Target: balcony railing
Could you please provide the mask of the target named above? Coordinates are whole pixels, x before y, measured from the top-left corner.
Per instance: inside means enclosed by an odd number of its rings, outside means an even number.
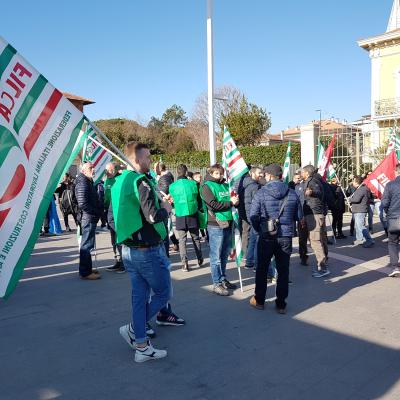
[[[387,99],[383,99],[378,101],[375,101],[375,114],[377,117],[392,116],[396,116],[400,115],[400,98],[391,98]]]

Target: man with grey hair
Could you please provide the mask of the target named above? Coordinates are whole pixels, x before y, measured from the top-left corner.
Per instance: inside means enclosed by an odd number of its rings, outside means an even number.
[[[388,250],[390,259],[390,263],[392,270],[389,274],[390,277],[400,277],[399,258],[399,252],[400,248],[399,244],[400,236],[399,224],[400,214],[400,164],[398,164],[395,171],[396,179],[388,183],[385,188],[381,204],[387,216],[388,224]],[[392,223],[397,221],[396,226]]]
[[[303,210],[305,221],[306,229],[302,230],[301,235],[307,234],[310,240],[311,246],[315,254],[317,261],[317,266],[313,268],[313,272],[312,276],[316,278],[321,278],[330,274],[330,272],[327,267],[327,256],[328,252],[325,217],[326,209],[324,190],[322,183],[315,175],[316,174],[315,167],[310,164],[302,168],[302,176],[303,180],[302,184],[303,202]],[[306,261],[308,257],[301,253],[302,261]],[[298,240],[304,242],[304,236]]]
[[[95,238],[96,226],[99,220],[102,210],[100,206],[97,193],[93,183],[93,179],[95,171],[93,164],[90,161],[82,165],[81,172],[76,179],[75,192],[78,205],[78,220],[80,227],[82,237],[80,247],[79,274],[82,279],[91,280],[96,280],[100,278],[100,276],[97,272],[92,270],[91,250],[95,247]]]

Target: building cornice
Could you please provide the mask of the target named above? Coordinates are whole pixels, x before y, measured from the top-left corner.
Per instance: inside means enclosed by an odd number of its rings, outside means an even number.
[[[364,39],[357,41],[358,45],[362,48],[368,51],[374,48],[379,48],[391,46],[398,44],[400,44],[400,29],[389,32],[376,36]]]

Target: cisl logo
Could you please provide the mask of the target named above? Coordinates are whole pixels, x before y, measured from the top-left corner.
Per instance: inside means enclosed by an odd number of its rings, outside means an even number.
[[[0,229],[3,224],[7,216],[11,209],[10,202],[18,196],[24,186],[26,178],[26,171],[24,165],[25,156],[20,147],[15,137],[7,128],[0,126],[0,170],[2,174],[0,181]]]

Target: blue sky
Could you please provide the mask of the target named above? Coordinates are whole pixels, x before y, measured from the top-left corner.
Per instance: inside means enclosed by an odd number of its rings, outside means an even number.
[[[86,113],[90,119],[125,117],[146,123],[152,115],[160,116],[166,108],[175,103],[183,107],[190,116],[197,97],[207,89],[206,33],[206,0],[115,0],[111,2],[87,0],[69,0],[65,2],[50,0],[20,0],[15,7],[11,1],[1,5],[1,35],[19,51],[60,90],[71,92],[95,100],[97,104],[87,107]],[[230,85],[241,89],[251,101],[271,112],[273,132],[320,118],[315,109],[322,109],[322,116],[351,120],[370,113],[370,62],[368,53],[357,46],[356,40],[385,32],[393,0],[338,0],[329,2],[320,0],[288,1],[256,0],[214,0],[214,69],[215,85]]]

